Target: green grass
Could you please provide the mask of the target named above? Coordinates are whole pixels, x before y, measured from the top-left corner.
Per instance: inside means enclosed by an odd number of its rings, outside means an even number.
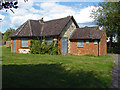
[[[98,57],[89,55],[82,56],[72,55],[46,55],[24,54],[12,53],[10,52],[10,48],[3,47],[2,50],[2,60],[3,68],[2,66],[3,72],[3,80],[2,85],[3,83],[3,88],[109,88],[110,83],[111,79],[111,73],[113,65],[113,59],[112,57],[107,55],[102,57],[103,56]]]

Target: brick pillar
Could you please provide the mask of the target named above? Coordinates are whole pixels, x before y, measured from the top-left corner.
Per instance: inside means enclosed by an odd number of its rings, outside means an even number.
[[[11,52],[13,52],[13,40],[11,38]]]
[[[16,53],[18,53],[18,39],[17,37],[15,44],[16,42]]]
[[[59,47],[58,53],[61,54],[61,39],[58,39],[58,49]]]
[[[31,39],[29,37],[28,42],[28,46],[30,49],[30,41]]]
[[[16,53],[19,53],[19,50],[21,46],[21,40],[22,39],[18,38],[16,40]]]

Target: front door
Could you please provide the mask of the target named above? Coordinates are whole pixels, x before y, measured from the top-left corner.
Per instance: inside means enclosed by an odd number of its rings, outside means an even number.
[[[13,40],[13,52],[16,52],[16,40]]]
[[[62,38],[62,48],[61,52],[63,55],[67,54],[67,38]]]

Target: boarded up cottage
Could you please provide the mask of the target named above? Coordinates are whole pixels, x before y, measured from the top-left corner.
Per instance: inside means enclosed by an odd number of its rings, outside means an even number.
[[[61,49],[59,49],[59,53],[64,54],[84,55],[88,54],[92,54],[96,56],[102,56],[106,55],[107,46],[106,43],[106,35],[105,31],[101,30],[100,31],[98,27],[92,27],[80,28],[73,17],[74,16],[68,16],[68,17],[52,20],[44,22],[43,19],[37,20],[28,20],[22,25],[14,32],[10,35],[11,39],[11,52],[22,53],[27,53],[31,50],[29,48],[30,44],[30,40],[34,38],[35,39],[37,39],[37,37],[41,37],[40,38],[44,37],[46,38],[46,42],[50,43],[54,41],[55,39],[58,43],[58,47]]]

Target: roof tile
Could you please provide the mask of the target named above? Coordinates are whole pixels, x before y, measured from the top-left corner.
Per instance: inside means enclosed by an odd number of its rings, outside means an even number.
[[[29,20],[27,21],[22,25],[13,33],[9,36],[12,37],[24,37],[39,36],[46,36],[59,35],[62,31],[65,26],[69,21],[71,18],[75,23],[78,28],[78,26],[76,22],[73,17],[74,16],[68,16],[68,17],[57,19],[44,22],[44,24],[42,24],[38,21],[40,20]]]
[[[75,30],[72,34],[70,38],[71,39],[100,39],[102,35],[103,31],[101,29],[100,31],[98,27],[86,27],[84,28],[79,28],[75,29]]]

